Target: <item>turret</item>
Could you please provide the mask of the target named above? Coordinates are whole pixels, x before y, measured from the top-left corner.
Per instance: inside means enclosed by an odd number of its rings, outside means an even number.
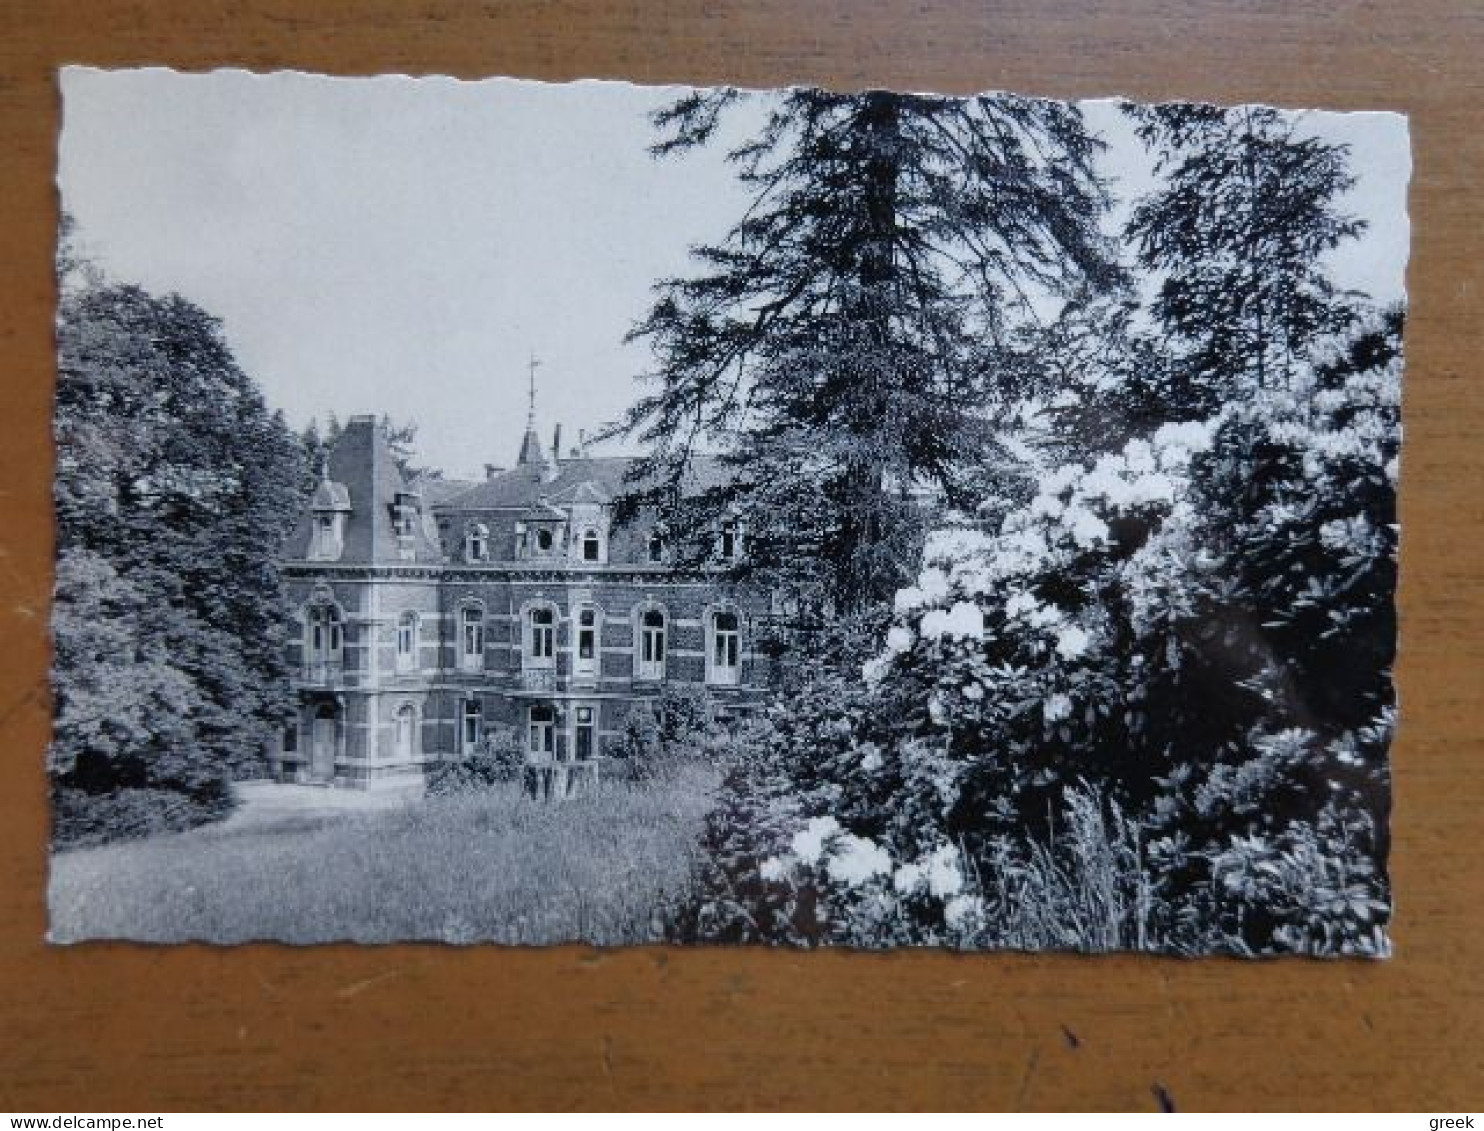
[[[535,370],[541,364],[533,355],[529,361],[528,414],[526,427],[516,466],[526,470],[537,481],[548,482],[554,479],[557,473],[556,460],[560,450],[554,452],[552,460],[548,462],[535,427]]]

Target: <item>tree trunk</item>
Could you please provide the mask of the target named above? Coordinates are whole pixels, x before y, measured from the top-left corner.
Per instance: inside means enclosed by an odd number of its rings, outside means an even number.
[[[880,567],[880,551],[887,535],[882,518],[886,476],[885,445],[877,441],[882,429],[890,426],[890,393],[881,362],[892,351],[892,317],[897,300],[896,230],[898,215],[898,186],[901,168],[900,97],[882,91],[866,94],[860,124],[866,159],[863,168],[863,219],[858,267],[861,290],[849,320],[863,328],[865,347],[870,355],[860,374],[867,387],[860,389],[849,424],[853,442],[845,468],[846,513],[841,547],[844,559],[837,599],[840,611],[854,614],[875,601],[888,598],[891,581]]]

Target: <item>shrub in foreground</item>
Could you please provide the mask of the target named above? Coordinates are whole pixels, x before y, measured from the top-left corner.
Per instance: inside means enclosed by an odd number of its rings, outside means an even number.
[[[525,751],[516,729],[509,727],[491,727],[475,751],[456,760],[439,762],[426,772],[427,793],[434,796],[450,796],[487,791],[520,778],[525,762]]]

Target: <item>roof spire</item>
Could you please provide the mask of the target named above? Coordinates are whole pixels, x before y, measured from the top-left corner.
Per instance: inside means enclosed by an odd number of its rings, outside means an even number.
[[[536,369],[542,364],[532,352],[528,364],[528,419],[519,455],[517,459],[517,466],[533,467],[540,471],[545,465],[545,457],[536,431],[535,422]]]
[[[535,378],[536,370],[542,363],[532,351],[528,364],[529,377],[528,400],[528,416],[527,429],[534,429],[535,419],[535,409],[536,387]]]

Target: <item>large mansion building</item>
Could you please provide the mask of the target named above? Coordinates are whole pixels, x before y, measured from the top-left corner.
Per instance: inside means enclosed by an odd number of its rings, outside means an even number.
[[[544,449],[529,423],[515,467],[476,483],[404,482],[384,431],[373,417],[354,417],[331,446],[311,501],[288,545],[281,570],[297,622],[290,647],[298,712],[271,758],[281,779],[365,788],[417,786],[427,765],[476,751],[492,727],[514,727],[532,763],[600,759],[635,703],[656,698],[667,683],[706,687],[719,715],[744,710],[765,677],[766,660],[753,652],[754,626],[767,611],[767,600],[727,580],[727,561],[742,551],[735,528],[717,530],[716,569],[672,568],[666,544],[652,520],[613,525],[612,508],[631,460]]]

